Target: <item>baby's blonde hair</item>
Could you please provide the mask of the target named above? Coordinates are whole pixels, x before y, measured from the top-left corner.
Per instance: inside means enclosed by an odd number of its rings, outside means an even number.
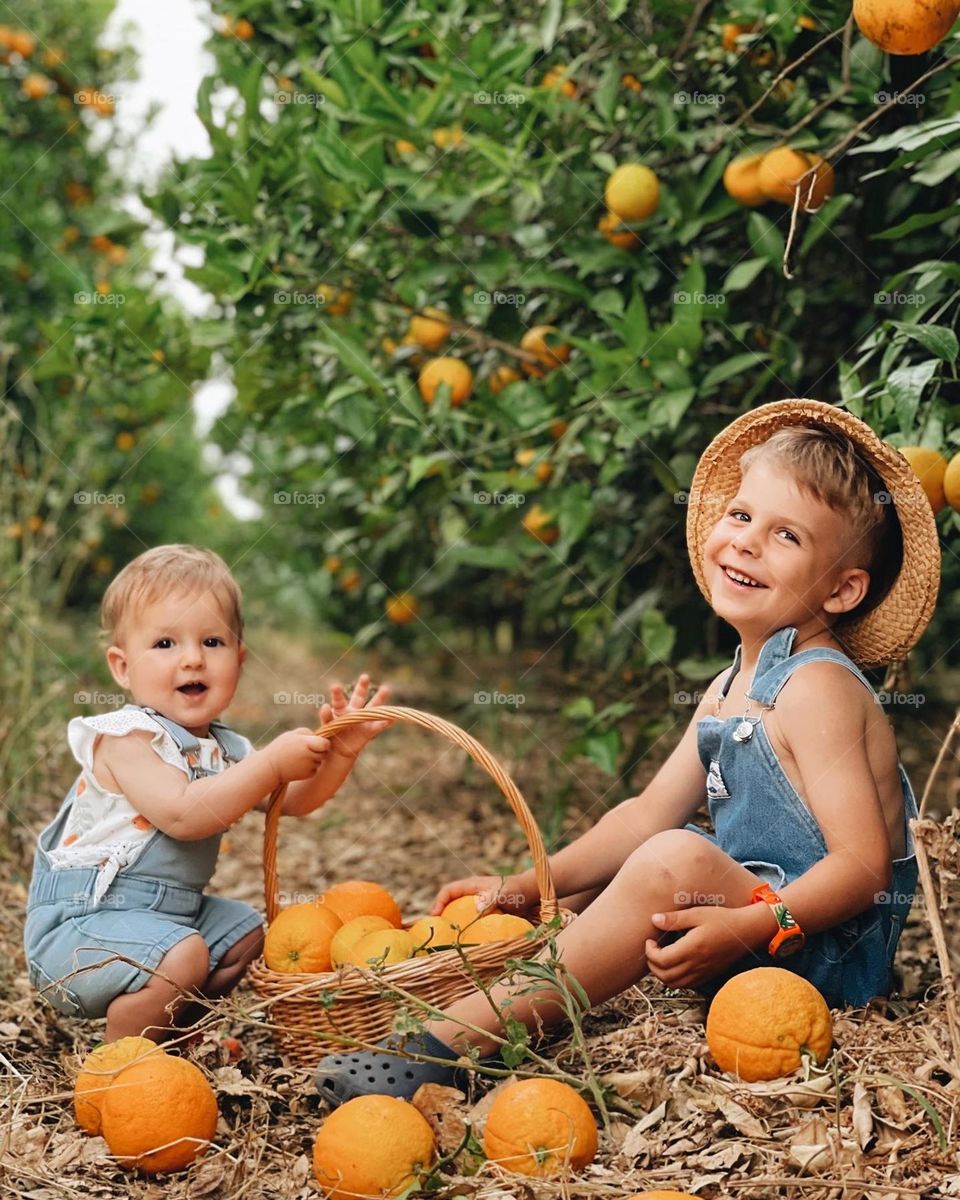
[[[843,619],[860,616],[880,602],[895,579],[902,561],[902,534],[895,508],[882,478],[857,450],[853,442],[842,433],[817,425],[798,425],[780,429],[766,441],[751,447],[739,459],[742,474],[759,460],[773,460],[790,471],[800,488],[847,518],[848,528],[843,564],[859,567],[869,572],[871,579],[868,593],[854,611],[843,615]]]
[[[174,591],[213,592],[221,602],[231,627],[242,642],[243,630],[240,589],[223,559],[213,551],[185,544],[167,544],[144,552],[127,564],[110,583],[102,599],[100,610],[100,622],[103,636],[109,641],[116,641],[126,619],[135,611]]]

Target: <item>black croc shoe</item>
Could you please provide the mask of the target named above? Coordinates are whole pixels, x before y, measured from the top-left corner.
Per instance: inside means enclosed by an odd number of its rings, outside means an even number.
[[[359,1096],[374,1094],[410,1099],[422,1084],[435,1083],[447,1086],[458,1086],[466,1074],[466,1070],[455,1065],[460,1057],[456,1051],[427,1032],[407,1035],[391,1035],[376,1043],[384,1052],[358,1051],[329,1055],[321,1059],[316,1071],[315,1080],[318,1091],[331,1104],[336,1106]],[[416,1061],[391,1052],[399,1049],[436,1058],[448,1059],[450,1064]]]

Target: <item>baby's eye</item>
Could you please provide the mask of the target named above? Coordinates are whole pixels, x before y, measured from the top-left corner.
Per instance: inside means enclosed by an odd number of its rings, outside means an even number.
[[[225,645],[224,640],[218,637],[209,637],[204,640],[204,645],[207,646]]]
[[[157,640],[154,644],[154,648],[167,649],[172,645],[172,639],[166,637]]]

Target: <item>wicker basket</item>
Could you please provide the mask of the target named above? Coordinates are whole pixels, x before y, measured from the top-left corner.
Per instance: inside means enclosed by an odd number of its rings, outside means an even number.
[[[330,1038],[342,1035],[371,1043],[391,1033],[398,1009],[411,1003],[392,989],[393,985],[440,1009],[475,990],[476,984],[462,961],[486,983],[502,975],[508,958],[530,958],[531,951],[546,940],[546,932],[538,940],[530,937],[441,951],[386,966],[375,972],[352,966],[321,974],[300,974],[272,971],[261,958],[250,966],[249,978],[257,994],[272,1001],[268,1011],[283,1056],[295,1066],[312,1068],[331,1047]],[[346,713],[322,728],[326,737],[354,724],[378,719],[415,725],[440,734],[462,748],[489,774],[506,797],[527,838],[540,895],[540,921],[545,924],[558,914],[559,908],[543,841],[535,820],[516,785],[493,758],[472,736],[448,721],[414,709],[396,706],[378,706]],[[263,855],[266,914],[271,923],[280,910],[276,865],[277,833],[286,785],[273,792],[266,818]]]

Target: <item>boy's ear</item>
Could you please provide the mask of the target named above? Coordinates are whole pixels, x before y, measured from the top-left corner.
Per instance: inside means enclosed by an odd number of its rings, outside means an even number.
[[[129,675],[126,653],[122,648],[112,645],[106,649],[107,664],[114,679],[122,688],[127,688]]]
[[[241,642],[238,648],[238,661],[240,666],[242,667],[247,653],[247,649],[245,644]]]
[[[863,568],[848,568],[842,572],[839,583],[823,603],[824,609],[829,612],[840,614],[850,611],[858,606],[866,595],[870,585],[870,574]]]

